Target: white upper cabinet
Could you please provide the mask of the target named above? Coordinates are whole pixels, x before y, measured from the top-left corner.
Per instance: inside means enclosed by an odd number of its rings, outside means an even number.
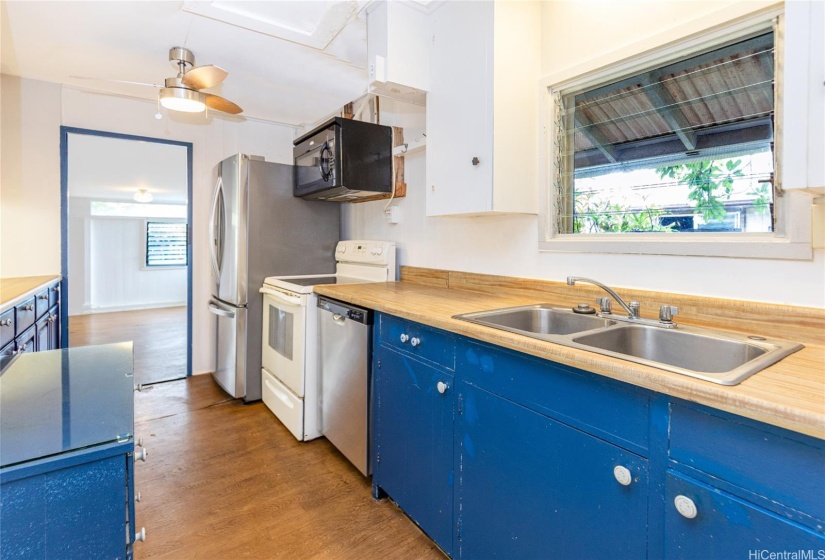
[[[825,3],[820,0],[799,0],[785,3],[784,42],[784,83],[782,104],[782,185],[784,189],[806,189],[815,194],[825,194]]]
[[[426,14],[418,9],[415,4],[406,2],[390,2],[383,0],[370,5],[367,9],[368,67],[370,91],[386,97],[392,97],[410,103],[421,105],[425,103],[425,93],[428,88],[429,73],[428,69],[429,22]]]
[[[537,177],[538,81],[540,69],[540,40],[541,8],[539,2],[501,2],[470,1],[466,2],[446,2],[431,14],[432,40],[429,51],[429,88],[427,96],[427,216],[500,213],[536,213],[538,194]]]

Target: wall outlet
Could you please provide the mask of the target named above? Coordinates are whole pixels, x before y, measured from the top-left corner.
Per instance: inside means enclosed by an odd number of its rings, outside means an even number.
[[[389,206],[385,211],[387,218],[387,222],[390,224],[398,224],[400,221],[400,207],[396,206]]]

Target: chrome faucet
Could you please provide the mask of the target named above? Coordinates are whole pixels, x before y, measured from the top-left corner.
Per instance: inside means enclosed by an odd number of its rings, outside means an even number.
[[[673,320],[673,316],[678,315],[678,308],[670,305],[662,305],[659,312],[659,320],[645,319],[640,317],[640,304],[636,301],[626,302],[613,290],[607,286],[595,280],[588,278],[571,276],[566,279],[568,285],[574,285],[578,282],[589,283],[598,286],[607,292],[627,313],[627,318],[616,316],[611,313],[611,307],[610,298],[605,297],[601,297],[596,300],[599,306],[600,310],[599,316],[605,317],[609,317],[615,320],[651,325],[667,328],[675,328],[676,324]]]
[[[598,286],[607,292],[627,313],[629,319],[635,319],[639,317],[639,303],[633,300],[628,304],[613,290],[600,282],[589,278],[568,276],[566,280],[568,285],[574,285],[578,282],[589,283]],[[610,304],[608,298],[599,298],[598,302],[603,313],[610,313]]]

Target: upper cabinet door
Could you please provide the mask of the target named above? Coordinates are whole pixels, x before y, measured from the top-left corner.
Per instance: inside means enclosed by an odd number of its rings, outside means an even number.
[[[432,14],[432,43],[430,47],[430,88],[427,99],[427,214],[431,216],[497,213],[537,213],[537,179],[538,81],[540,69],[540,36],[541,4],[537,2],[470,2],[446,2]]]
[[[487,212],[492,209],[492,108],[493,19],[494,11],[493,2],[447,2],[432,15],[432,41],[430,55],[430,89],[427,99],[427,214],[432,216]]]

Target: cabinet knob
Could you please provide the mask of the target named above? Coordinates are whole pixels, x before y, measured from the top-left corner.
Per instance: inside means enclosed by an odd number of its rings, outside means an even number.
[[[619,465],[614,467],[613,472],[614,476],[618,483],[624,486],[629,486],[632,482],[632,475],[629,469],[623,466]]]
[[[402,343],[406,343],[409,339],[410,338],[408,334],[402,333],[400,336],[400,340]]]
[[[146,538],[146,532],[145,527],[142,527],[139,531],[135,533],[134,542],[141,541],[141,542],[145,542]]]
[[[48,294],[42,294],[38,296],[38,299],[43,300],[48,300]]]
[[[413,347],[416,347],[420,345],[421,343],[420,339],[416,337],[413,337],[410,342]]]
[[[141,437],[137,439],[136,444],[139,447],[144,447],[143,442],[143,441],[142,437]]]
[[[475,166],[479,165],[480,161],[478,157],[473,157],[471,161],[473,166]]]
[[[440,380],[437,384],[437,389],[440,394],[444,394],[447,390],[449,386],[445,383],[441,381]]]
[[[0,326],[11,326],[12,324],[12,320],[10,319],[6,319],[4,320],[0,320]]]
[[[136,384],[133,389],[134,389],[135,392],[142,392],[143,390],[143,385],[141,384]]]
[[[135,501],[137,502],[141,502],[141,494],[140,492],[136,492],[135,495]]]
[[[32,304],[30,304],[23,307],[23,310],[28,311],[33,311],[34,309],[34,305]]]
[[[139,460],[145,462],[147,458],[148,454],[148,453],[147,449],[143,448],[139,450],[135,450],[134,457],[135,463]]]
[[[51,290],[55,292],[59,292],[60,290],[60,286],[58,285],[51,288]]]
[[[692,519],[696,517],[698,512],[695,504],[693,500],[683,495],[677,495],[674,500],[674,504],[679,514],[688,519]]]

